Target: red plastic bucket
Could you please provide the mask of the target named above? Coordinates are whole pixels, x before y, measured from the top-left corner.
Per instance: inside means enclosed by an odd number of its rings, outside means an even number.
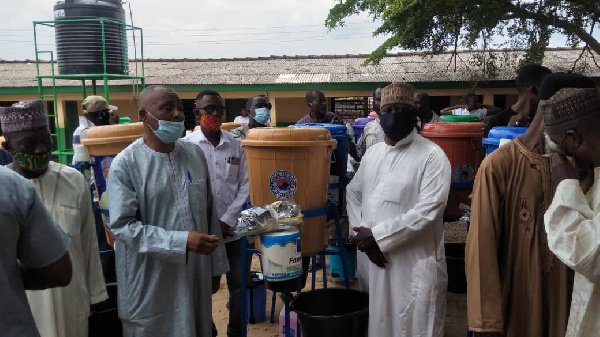
[[[450,162],[452,170],[452,183],[447,206],[444,213],[444,219],[447,221],[454,221],[460,219],[462,212],[459,208],[460,203],[470,204],[469,196],[472,192],[473,182],[483,156],[482,137],[483,139],[485,123],[428,123],[421,132],[421,135],[429,139],[440,146],[446,154]]]

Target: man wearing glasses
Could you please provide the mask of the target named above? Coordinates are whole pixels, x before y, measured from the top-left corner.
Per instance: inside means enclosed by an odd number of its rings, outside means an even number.
[[[229,133],[220,130],[225,108],[221,97],[217,92],[210,90],[204,90],[197,95],[194,112],[197,122],[200,126],[200,129],[186,136],[183,141],[198,145],[204,153],[207,161],[210,179],[211,194],[215,203],[224,239],[230,270],[226,275],[230,298],[229,324],[227,330],[227,336],[234,337],[242,335],[242,267],[242,249],[241,236],[235,234],[233,229],[236,225],[244,204],[249,199],[249,185],[246,167],[246,158],[240,140]],[[250,114],[252,117],[250,123],[254,123],[256,114],[254,108]],[[220,274],[215,281],[220,283]],[[213,291],[218,288],[215,283]]]
[[[270,111],[273,106],[269,102],[267,96],[260,95],[249,98],[246,104],[246,107],[249,111],[249,120],[248,124],[239,127],[231,131],[231,134],[243,140],[246,136],[249,130],[256,127],[263,127],[267,126],[270,119]]]

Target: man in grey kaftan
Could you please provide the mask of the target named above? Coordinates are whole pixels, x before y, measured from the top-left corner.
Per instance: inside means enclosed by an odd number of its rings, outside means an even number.
[[[169,139],[163,131],[163,123],[152,122],[153,117],[161,121],[162,112],[153,112],[151,109],[174,110],[179,120],[180,107],[163,108],[169,99],[175,100],[176,94],[165,87],[150,87],[144,90],[165,98],[148,104],[140,96],[140,109],[144,108],[145,113],[140,112],[140,117],[145,123],[146,132],[144,138],[137,140],[118,155],[112,163],[108,184],[111,229],[116,237],[116,253],[119,311],[125,337],[167,336],[190,337],[210,337],[212,333],[211,321],[212,317],[211,286],[212,277],[226,273],[229,269],[218,218],[211,197],[206,159],[197,146]],[[213,252],[200,252],[189,245],[194,235],[209,236],[220,242]],[[158,141],[159,137],[162,145],[171,144],[170,152],[153,150]]]

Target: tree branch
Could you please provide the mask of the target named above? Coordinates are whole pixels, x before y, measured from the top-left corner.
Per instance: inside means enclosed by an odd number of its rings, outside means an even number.
[[[547,16],[542,13],[532,12],[528,11],[517,5],[510,5],[509,11],[511,11],[515,14],[507,16],[508,18],[512,18],[516,17],[532,19],[546,25],[553,26],[575,34],[593,50],[600,55],[600,42],[582,28],[569,22],[555,16],[551,17]]]
[[[591,51],[588,47],[588,52],[589,52],[595,65],[596,65],[596,67],[600,69],[600,65],[597,62],[595,58],[595,56],[593,52],[591,52]]]
[[[578,57],[574,62],[572,69],[572,72],[575,72],[576,66],[577,64],[582,58],[585,53],[589,48],[590,47],[586,44],[582,50],[582,51]]]
[[[579,56],[575,61],[572,68],[572,71],[576,71],[575,70],[577,64],[581,59],[586,51],[589,50],[589,46],[586,42],[586,44],[582,50],[581,54]],[[591,26],[589,34],[592,35],[594,30],[595,25],[595,21],[594,21]],[[594,61],[595,63],[595,58]],[[592,55],[593,57],[593,54]]]
[[[446,69],[448,69],[449,68],[451,64],[453,59],[454,59],[454,72],[458,71],[457,70],[457,64],[456,59],[458,55],[457,51],[458,47],[458,42],[460,34],[460,27],[458,27],[455,32],[454,43],[454,49],[449,62]],[[462,23],[461,21],[461,25],[462,27]]]

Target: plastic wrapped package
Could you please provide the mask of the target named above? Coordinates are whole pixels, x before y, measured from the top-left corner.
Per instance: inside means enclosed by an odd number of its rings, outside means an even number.
[[[234,230],[235,233],[243,236],[253,236],[285,229],[298,228],[302,223],[302,215],[300,207],[292,201],[277,201],[272,204],[261,207],[255,207],[242,211],[240,218],[238,220],[238,225]]]

